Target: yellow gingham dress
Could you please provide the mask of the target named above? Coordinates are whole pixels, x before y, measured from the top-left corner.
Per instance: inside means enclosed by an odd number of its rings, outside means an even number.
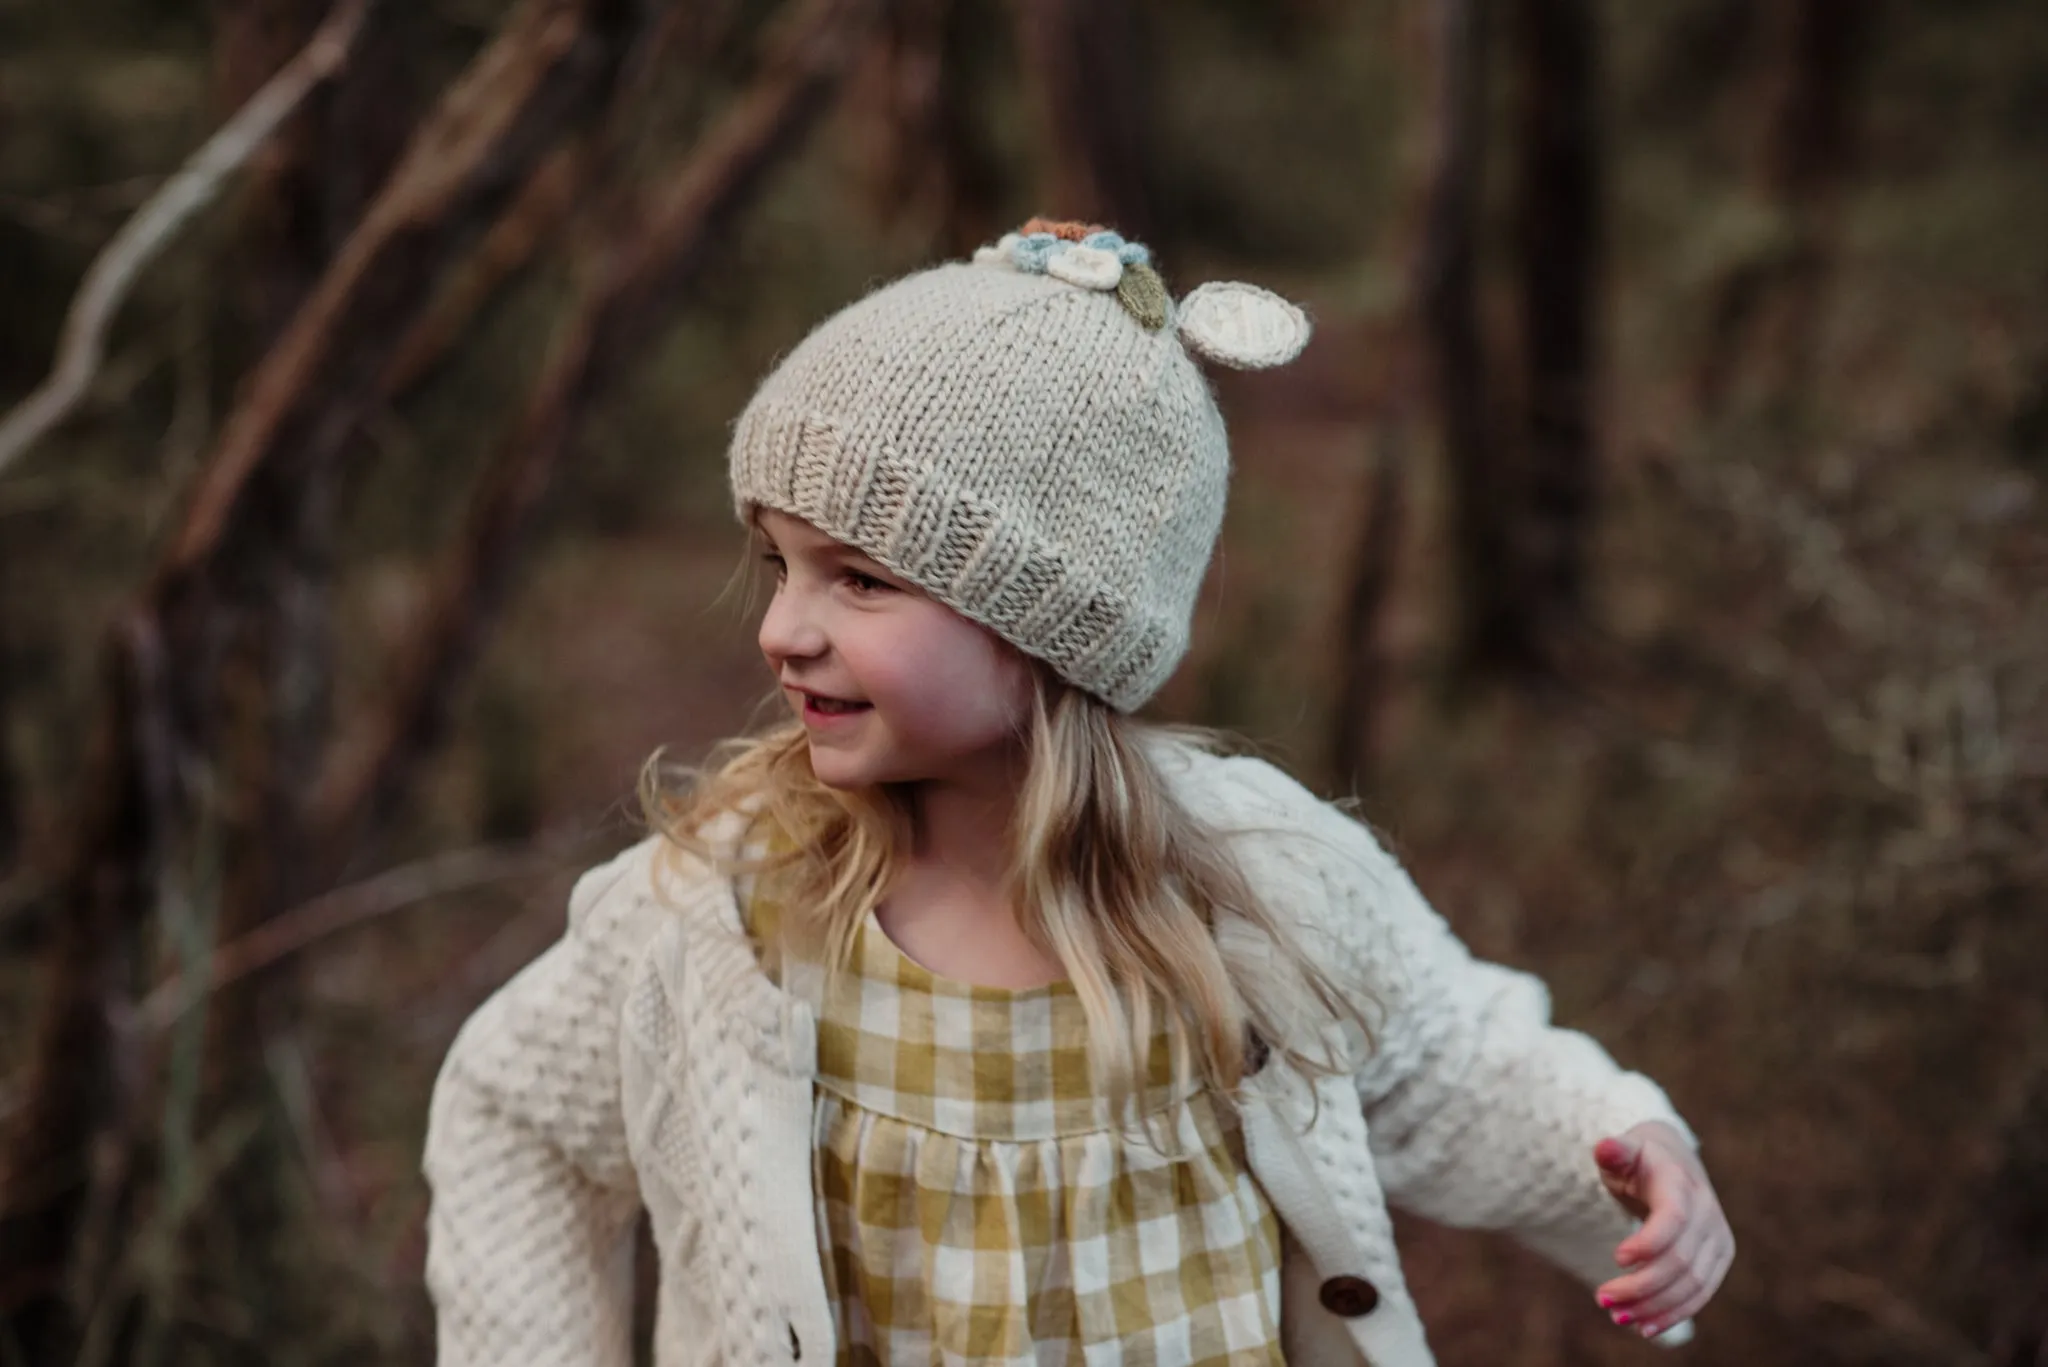
[[[780,976],[819,1007],[813,1144],[821,1259],[838,1329],[838,1367],[902,1367],[957,1363],[1115,1367],[1266,1367],[1280,1363],[1280,1233],[1276,1217],[1245,1164],[1239,1136],[1200,1087],[1175,1097],[1164,1030],[1155,1034],[1142,1110],[1172,1109],[1179,1156],[1162,1157],[1138,1135],[1116,1132],[1088,1077],[1086,1016],[1071,982],[1018,990],[972,985],[933,974],[900,951],[871,914],[858,932],[852,968],[827,988],[822,966],[792,957]],[[749,932],[760,942],[775,936],[781,908],[759,891],[746,899]]]

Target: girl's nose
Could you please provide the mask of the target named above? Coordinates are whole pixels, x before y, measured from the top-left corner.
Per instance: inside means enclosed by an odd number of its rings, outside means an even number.
[[[810,608],[805,595],[784,586],[775,593],[762,618],[758,638],[759,648],[772,661],[787,658],[802,658],[816,655],[826,647],[826,636]]]

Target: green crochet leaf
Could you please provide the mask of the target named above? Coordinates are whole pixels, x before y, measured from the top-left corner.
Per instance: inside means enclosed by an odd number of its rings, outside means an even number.
[[[1116,293],[1119,301],[1147,330],[1156,331],[1163,327],[1167,319],[1169,307],[1169,295],[1163,280],[1149,264],[1125,265]]]

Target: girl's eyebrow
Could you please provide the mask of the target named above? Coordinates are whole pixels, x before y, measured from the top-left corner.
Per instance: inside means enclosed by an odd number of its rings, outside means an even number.
[[[799,548],[796,553],[827,559],[854,560],[880,567],[880,563],[858,548],[834,541],[828,541],[807,549]],[[764,531],[760,531],[757,539],[770,550],[780,551],[773,538]]]

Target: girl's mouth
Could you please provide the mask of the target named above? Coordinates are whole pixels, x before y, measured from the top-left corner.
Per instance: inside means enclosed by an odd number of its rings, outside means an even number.
[[[842,721],[871,710],[872,704],[861,702],[850,702],[824,698],[806,693],[804,697],[803,715],[806,722],[823,724]]]

